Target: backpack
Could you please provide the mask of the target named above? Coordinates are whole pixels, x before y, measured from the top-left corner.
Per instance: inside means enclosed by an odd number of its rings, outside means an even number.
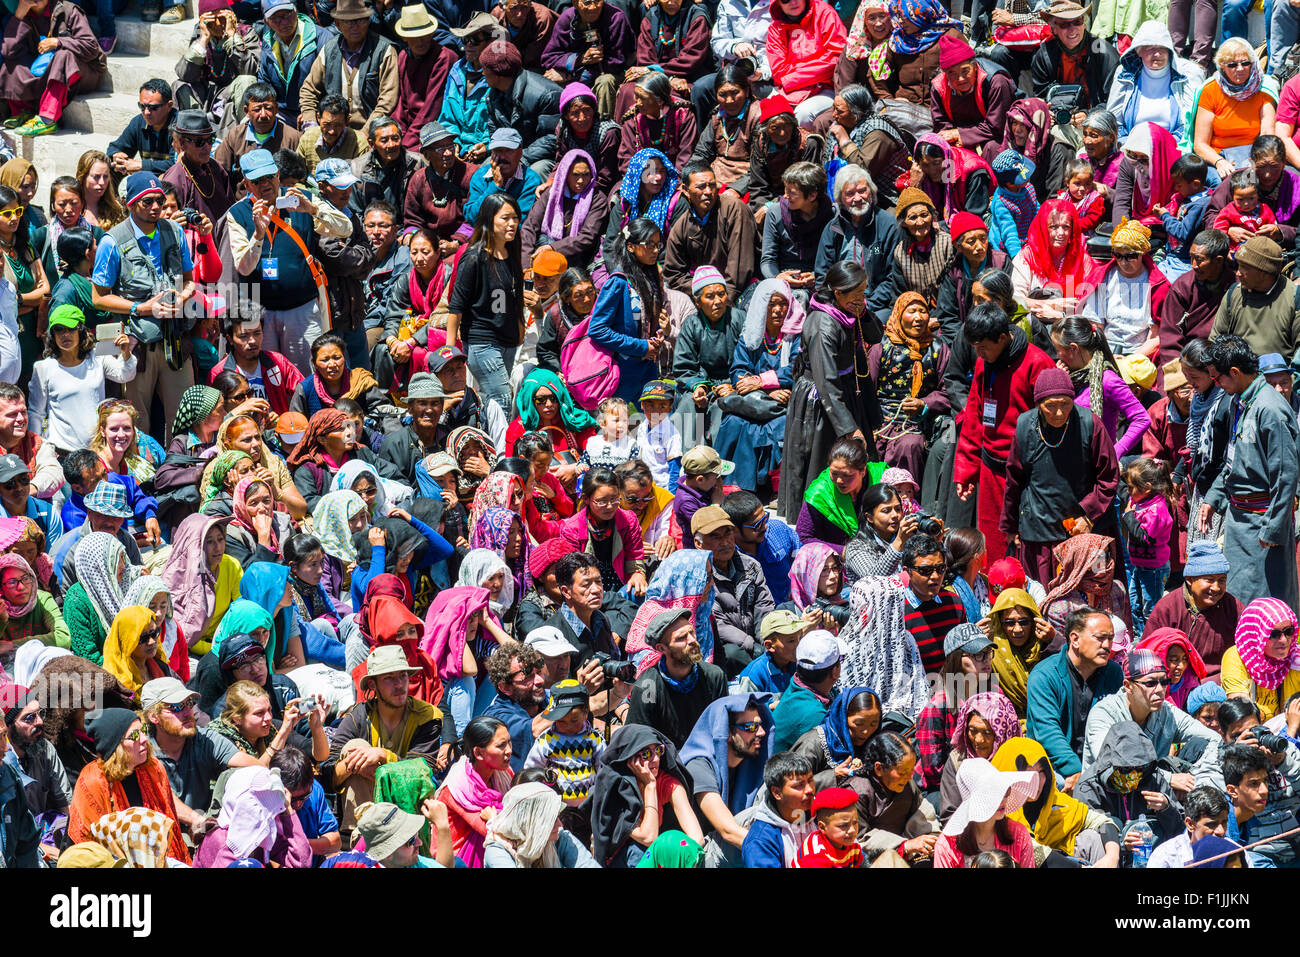
[[[560,349],[560,362],[561,376],[573,399],[580,407],[589,412],[595,411],[604,400],[614,395],[620,383],[620,371],[611,354],[593,342],[589,336],[590,317],[586,317],[569,331]]]

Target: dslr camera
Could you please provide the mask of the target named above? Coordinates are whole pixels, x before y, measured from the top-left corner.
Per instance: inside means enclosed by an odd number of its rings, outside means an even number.
[[[1272,733],[1265,725],[1259,725],[1250,729],[1250,733],[1261,747],[1275,754],[1285,753],[1289,742],[1285,737]]]
[[[617,679],[627,683],[633,683],[636,678],[636,666],[632,661],[620,660],[614,660],[608,653],[596,652],[593,656],[600,664],[602,672],[607,680]]]
[[[918,533],[938,538],[942,537],[944,533],[944,526],[942,521],[923,510],[916,513]]]

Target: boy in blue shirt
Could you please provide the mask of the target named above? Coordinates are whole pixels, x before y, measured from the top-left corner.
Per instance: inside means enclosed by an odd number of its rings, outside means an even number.
[[[800,638],[810,629],[812,623],[797,617],[791,610],[779,609],[765,615],[760,624],[760,636],[765,652],[743,669],[737,677],[732,693],[769,692],[779,696],[787,689],[795,671],[795,658]]]
[[[1170,173],[1175,195],[1169,208],[1157,205],[1152,207],[1152,212],[1161,217],[1167,236],[1165,255],[1158,267],[1171,283],[1180,276],[1191,270],[1190,249],[1194,238],[1202,228],[1204,217],[1212,192],[1206,185],[1208,166],[1205,159],[1188,152],[1173,163]]]

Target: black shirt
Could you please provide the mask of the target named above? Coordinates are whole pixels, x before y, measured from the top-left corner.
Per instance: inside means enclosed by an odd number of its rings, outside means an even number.
[[[467,344],[480,344],[511,348],[519,346],[519,324],[522,313],[523,274],[510,259],[499,260],[482,248],[472,248],[466,252],[457,268],[457,277],[449,299],[449,312],[461,315],[461,338]]]

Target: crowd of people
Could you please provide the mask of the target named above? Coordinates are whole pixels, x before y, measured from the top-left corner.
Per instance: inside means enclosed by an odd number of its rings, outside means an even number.
[[[1235,1],[1218,21],[1187,0],[1158,11],[1137,0],[1085,7],[1074,0],[945,7],[939,0],[577,0],[567,2],[199,0],[192,41],[171,75],[141,84],[138,117],[47,185],[22,158],[0,165],[0,850],[4,867],[1288,867],[1300,860],[1300,660],[1296,524],[1300,291],[1292,278],[1300,202],[1300,18],[1281,2],[1257,51]],[[52,133],[69,98],[96,87],[114,50],[114,3],[87,12],[68,0],[21,0],[6,20],[0,72],[16,136]],[[182,22],[185,6],[143,12]]]

